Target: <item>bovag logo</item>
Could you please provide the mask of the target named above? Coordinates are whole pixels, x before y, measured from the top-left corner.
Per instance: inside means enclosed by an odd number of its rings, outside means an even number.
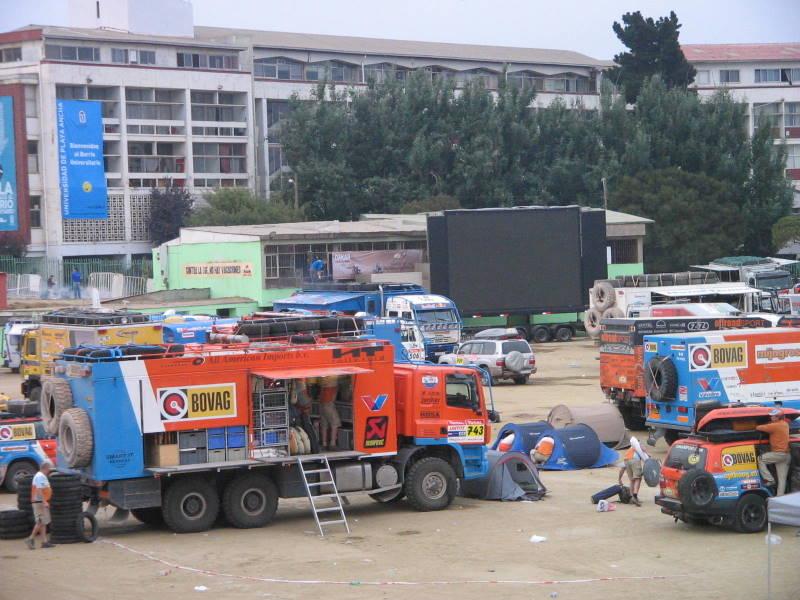
[[[236,400],[236,388],[234,383],[226,383],[224,384],[161,388],[157,390],[161,419],[166,421],[207,419],[235,417],[237,413]]]

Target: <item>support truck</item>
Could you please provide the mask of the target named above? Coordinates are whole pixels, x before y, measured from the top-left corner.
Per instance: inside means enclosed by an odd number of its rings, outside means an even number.
[[[45,422],[59,422],[58,467],[80,472],[95,508],[103,502],[130,511],[143,522],[164,521],[175,532],[198,532],[212,527],[221,512],[231,525],[242,528],[261,527],[272,520],[280,498],[308,497],[319,529],[347,524],[340,495],[362,493],[384,503],[405,497],[413,508],[424,511],[446,509],[457,493],[457,480],[486,476],[487,468],[486,444],[490,438],[489,416],[478,371],[469,368],[437,365],[395,364],[392,345],[382,339],[369,341],[188,346],[175,353],[144,346],[138,355],[136,347],[106,348],[97,353],[68,349],[42,390],[55,412],[44,416]],[[343,421],[335,450],[314,449],[320,406],[325,394],[318,379],[339,381],[334,403]],[[312,410],[301,409],[311,397]]]

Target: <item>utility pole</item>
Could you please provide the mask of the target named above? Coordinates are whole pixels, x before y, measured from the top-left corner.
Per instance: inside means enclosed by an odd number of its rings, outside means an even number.
[[[603,204],[604,210],[608,210],[608,202],[607,185],[607,181],[605,177],[601,178],[601,179],[603,190]]]

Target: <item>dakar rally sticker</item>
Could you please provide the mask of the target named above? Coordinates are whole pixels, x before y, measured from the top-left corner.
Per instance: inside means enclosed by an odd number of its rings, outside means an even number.
[[[723,470],[740,472],[743,471],[751,471],[757,468],[756,456],[754,444],[727,448],[722,450],[721,455],[721,459]]]
[[[36,439],[35,428],[33,424],[19,424],[15,425],[8,425],[0,426],[0,442],[27,440]]]
[[[728,342],[715,344],[694,344],[689,346],[689,362],[690,370],[694,371],[710,369],[733,368],[747,368],[747,342]]]
[[[449,421],[447,430],[448,434],[448,441],[455,443],[483,443],[485,426],[482,420],[467,420],[465,421]]]
[[[170,388],[161,388],[157,390],[161,415],[161,419],[168,421],[213,419],[235,417],[237,413],[236,400],[236,387],[234,383],[227,383],[223,384],[190,386]]]

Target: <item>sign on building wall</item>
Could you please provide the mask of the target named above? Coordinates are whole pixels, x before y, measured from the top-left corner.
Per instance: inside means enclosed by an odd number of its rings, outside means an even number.
[[[108,202],[103,155],[103,127],[100,101],[64,100],[57,100],[57,120],[59,167],[59,177],[63,219],[108,219]]]
[[[422,249],[409,249],[407,250],[393,250],[334,252],[332,256],[332,274],[334,280],[348,280],[355,279],[360,275],[368,275],[382,273],[410,272],[414,270],[414,265],[422,262],[423,254]]]
[[[0,96],[0,231],[15,231],[19,230],[18,213],[18,189],[16,175],[16,151],[14,131],[14,115],[13,96]]]
[[[206,263],[193,263],[183,265],[184,276],[189,277],[253,277],[253,272],[252,263],[238,262],[208,262]]]

